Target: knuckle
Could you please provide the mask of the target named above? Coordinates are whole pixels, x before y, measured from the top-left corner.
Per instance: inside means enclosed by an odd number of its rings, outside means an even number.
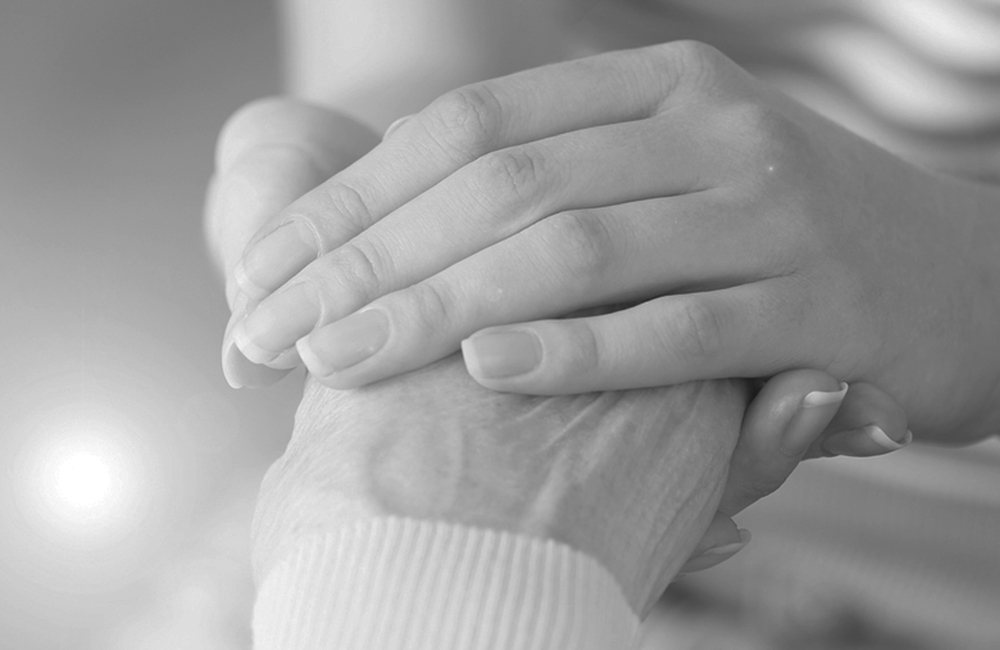
[[[433,103],[429,111],[430,123],[428,129],[431,136],[444,148],[457,156],[461,161],[471,161],[495,147],[500,140],[504,119],[504,111],[501,99],[491,84],[484,82],[462,87],[447,93]]]
[[[739,135],[764,142],[781,142],[793,135],[791,121],[786,118],[777,110],[762,103],[754,101],[747,101],[736,104],[729,109],[731,126]]]
[[[607,225],[596,213],[586,210],[559,213],[546,219],[542,224],[548,231],[544,242],[548,250],[559,251],[559,255],[552,256],[553,260],[564,265],[564,270],[571,279],[579,283],[582,288],[591,288],[607,275],[607,271],[612,264],[614,256],[612,237]]]
[[[586,378],[601,369],[605,356],[597,336],[594,331],[586,322],[570,320],[565,322],[568,344],[566,348],[572,352],[560,361],[552,370],[558,373],[559,378]]]
[[[738,163],[758,172],[754,177],[766,179],[770,182],[785,179],[795,174],[810,139],[804,129],[778,109],[757,101],[742,101],[729,106],[719,113],[720,132],[731,134],[731,140],[740,143],[743,155]]]
[[[336,279],[337,283],[343,286],[334,295],[341,294],[345,288],[362,304],[370,302],[385,289],[389,271],[385,267],[386,256],[379,253],[377,247],[365,241],[352,241],[344,244],[322,258],[323,267],[315,276],[318,282],[325,283]]]
[[[267,97],[251,101],[235,111],[226,121],[220,131],[217,141],[215,156],[216,170],[225,171],[246,151],[251,148],[268,134],[270,126],[279,118],[289,110],[290,102],[279,97]]]
[[[722,350],[723,342],[722,321],[716,311],[703,301],[686,299],[678,302],[665,321],[666,344],[672,347],[682,359],[701,363],[715,359]]]
[[[522,205],[535,196],[540,185],[540,178],[544,166],[543,157],[537,152],[524,147],[518,147],[492,152],[482,157],[475,165],[476,184],[481,190],[480,195],[485,197],[490,207],[500,210]]]
[[[714,46],[698,40],[684,39],[653,46],[654,50],[667,59],[670,66],[679,68],[683,76],[691,78],[698,78],[706,76],[712,76],[724,67],[730,64],[730,59]]]
[[[455,322],[457,316],[456,309],[459,303],[456,299],[450,286],[443,282],[431,278],[410,287],[404,294],[406,300],[404,307],[415,316],[415,322],[406,323],[408,327],[414,327],[425,331],[429,335],[433,332],[440,330],[442,324]]]
[[[340,181],[335,181],[322,186],[322,190],[315,194],[319,202],[316,211],[320,214],[324,215],[323,220],[327,222],[333,221],[339,229],[345,229],[352,233],[362,232],[374,222],[373,214],[361,191],[356,187]]]

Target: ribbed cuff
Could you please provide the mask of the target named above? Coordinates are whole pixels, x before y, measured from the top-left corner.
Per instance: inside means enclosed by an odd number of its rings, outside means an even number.
[[[451,523],[385,518],[359,522],[331,532],[303,537],[260,585],[254,610],[254,649],[263,650],[628,650],[637,643],[639,623],[612,575],[595,560],[563,544],[500,531],[473,528]]]

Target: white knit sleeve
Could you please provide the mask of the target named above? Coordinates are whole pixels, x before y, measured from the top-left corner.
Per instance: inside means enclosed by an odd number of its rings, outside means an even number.
[[[303,536],[291,545],[260,583],[254,610],[253,629],[255,650],[629,650],[637,644],[639,624],[612,575],[594,559],[563,544],[502,531],[481,529],[457,524],[388,517],[361,521],[334,530]]]

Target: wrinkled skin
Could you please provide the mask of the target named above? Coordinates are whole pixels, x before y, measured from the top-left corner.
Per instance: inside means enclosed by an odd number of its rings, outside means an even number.
[[[351,391],[332,391],[310,378],[296,418],[292,439],[284,456],[271,467],[263,483],[253,529],[255,575],[259,583],[282,554],[282,547],[299,537],[371,517],[397,516],[448,521],[558,540],[599,560],[617,579],[634,611],[644,616],[691,553],[711,521],[721,496],[748,395],[746,384],[738,381],[697,382],[666,388],[548,397],[498,393],[481,387],[470,378],[457,354],[413,373]]]

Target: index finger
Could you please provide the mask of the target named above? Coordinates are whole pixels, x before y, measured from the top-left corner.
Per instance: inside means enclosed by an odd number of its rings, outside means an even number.
[[[650,117],[662,111],[686,80],[704,76],[684,74],[694,65],[703,70],[711,48],[694,43],[674,43],[613,53],[546,66],[470,85],[447,93],[395,130],[389,137],[360,160],[295,202],[263,228],[249,245],[236,274],[241,290],[259,300],[292,278],[304,267],[303,258],[316,257],[335,249],[465,165],[489,152],[576,130]],[[289,245],[308,247],[308,254],[288,255]],[[278,227],[294,224],[277,235]]]

